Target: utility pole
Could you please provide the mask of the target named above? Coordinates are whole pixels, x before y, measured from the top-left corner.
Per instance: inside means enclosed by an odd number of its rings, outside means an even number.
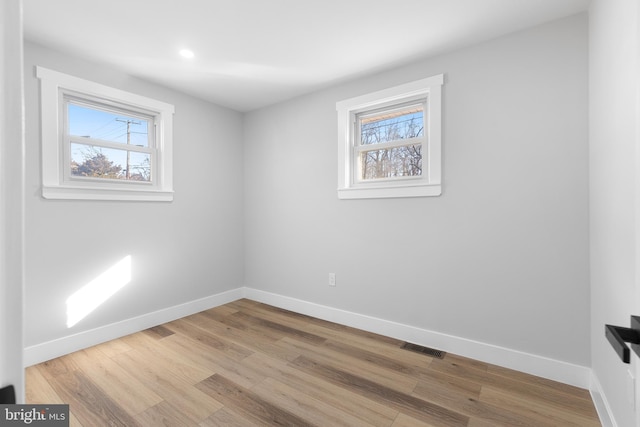
[[[131,134],[130,127],[131,124],[141,124],[141,122],[137,122],[129,119],[125,120],[120,119],[116,119],[116,121],[126,123],[127,127],[127,145],[130,145],[130,138]],[[127,150],[126,157],[126,174],[125,176],[126,180],[129,180],[131,176],[130,171],[130,152],[131,151]]]

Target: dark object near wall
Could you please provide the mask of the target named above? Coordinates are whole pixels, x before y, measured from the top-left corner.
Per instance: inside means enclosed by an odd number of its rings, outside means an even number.
[[[640,356],[640,316],[631,316],[631,328],[619,327],[620,326],[605,325],[605,335],[615,351],[624,363],[630,363],[630,350],[626,343],[630,343],[635,353]]]
[[[16,398],[14,386],[10,385],[1,389],[0,390],[0,404],[16,404]]]
[[[443,359],[446,354],[446,352],[439,350],[411,343],[405,342],[401,347],[401,348],[415,352],[427,355],[436,358]]]

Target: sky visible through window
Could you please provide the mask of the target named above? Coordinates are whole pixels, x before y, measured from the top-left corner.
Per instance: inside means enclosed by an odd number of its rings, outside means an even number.
[[[415,107],[391,113],[383,113],[374,116],[361,119],[361,144],[365,145],[389,142],[396,140],[419,137],[424,135],[424,113],[421,107]]]
[[[71,135],[86,137],[127,144],[127,126],[129,126],[130,140],[130,144],[144,147],[148,147],[148,121],[142,118],[115,114],[110,112],[84,107],[69,103],[69,131]]]
[[[422,105],[411,105],[406,107],[382,111],[374,114],[367,114],[360,117],[360,146],[372,148],[360,152],[359,166],[360,170],[360,178],[364,180],[422,175],[422,145],[421,141],[412,142],[424,136],[424,113]],[[395,144],[406,139],[407,143],[400,146],[390,146],[391,143]]]
[[[95,108],[87,107],[68,102],[68,120],[69,134],[74,137],[70,147],[70,152],[72,164],[72,175],[114,179],[145,181],[150,181],[150,166],[151,156],[147,153],[141,153],[127,150],[127,145],[149,148],[149,137],[148,132],[149,120],[137,116],[120,114]],[[99,141],[105,141],[117,144],[122,144],[122,149],[100,146]]]

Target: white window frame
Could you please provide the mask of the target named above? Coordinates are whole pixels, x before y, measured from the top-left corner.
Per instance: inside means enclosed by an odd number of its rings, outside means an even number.
[[[339,165],[338,198],[343,199],[414,197],[440,196],[442,192],[441,181],[441,89],[445,76],[441,74],[427,78],[341,101],[335,104],[338,116]],[[363,180],[358,175],[358,166],[360,147],[358,141],[358,116],[381,109],[393,107],[408,103],[421,103],[424,102],[425,133],[421,142],[423,156],[422,175],[418,176]],[[406,141],[399,144],[406,145]]]
[[[104,200],[155,201],[173,201],[173,122],[174,106],[166,103],[117,89],[38,66],[35,72],[41,83],[42,195],[47,199]],[[151,120],[153,124],[153,138],[145,151],[151,154],[152,174],[151,182],[70,177],[70,157],[69,152],[71,140],[66,129],[67,115],[66,101],[69,97],[95,105],[103,104],[136,115],[142,115]]]

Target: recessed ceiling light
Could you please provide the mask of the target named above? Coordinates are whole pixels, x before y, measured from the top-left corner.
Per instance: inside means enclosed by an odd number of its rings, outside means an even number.
[[[179,53],[182,57],[190,59],[194,57],[194,52],[188,49],[183,49],[179,51]]]

